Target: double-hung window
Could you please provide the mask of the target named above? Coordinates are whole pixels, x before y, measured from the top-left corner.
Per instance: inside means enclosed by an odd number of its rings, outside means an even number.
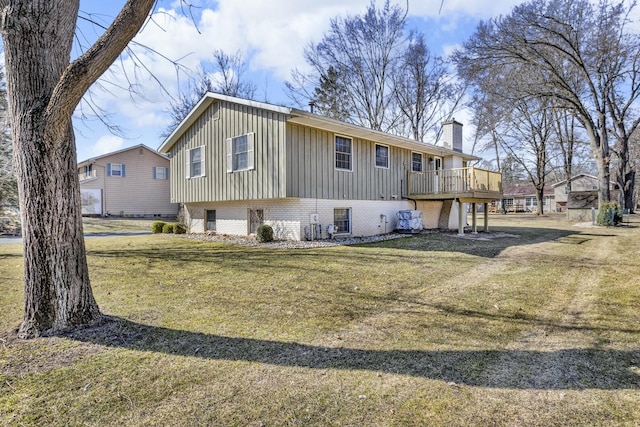
[[[352,140],[346,137],[336,136],[335,139],[335,168],[341,170],[345,170],[352,171]]]
[[[375,163],[376,167],[383,168],[389,168],[389,147],[384,145],[376,144],[375,147]]]
[[[351,208],[335,208],[334,211],[334,224],[337,228],[336,233],[341,234],[351,234]]]
[[[205,176],[205,146],[200,146],[187,151],[186,178],[192,178]]]
[[[412,152],[412,169],[410,169],[414,172],[422,172],[423,170],[423,155],[420,153]]]
[[[125,165],[123,164],[111,163],[107,163],[107,176],[112,177],[125,177]]]
[[[255,142],[254,133],[249,133],[232,138],[228,138],[226,142],[227,146],[227,172],[245,171],[254,169],[254,162]]]
[[[153,178],[155,179],[164,180],[168,179],[168,168],[166,167],[154,167],[153,170]]]

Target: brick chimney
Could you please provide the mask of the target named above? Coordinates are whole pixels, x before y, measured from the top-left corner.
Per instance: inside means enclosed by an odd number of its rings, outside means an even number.
[[[444,147],[458,152],[462,152],[462,131],[463,125],[455,120],[456,119],[452,119],[443,123],[442,124],[442,138]]]

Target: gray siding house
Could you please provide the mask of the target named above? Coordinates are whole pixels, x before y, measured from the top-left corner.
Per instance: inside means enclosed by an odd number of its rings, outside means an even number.
[[[440,147],[334,120],[305,111],[216,94],[207,93],[158,150],[170,157],[170,174],[171,202],[183,204],[190,231],[245,235],[252,234],[260,224],[270,224],[279,239],[325,238],[331,236],[364,236],[388,233],[396,228],[396,213],[401,210],[422,210],[425,226],[461,229],[465,217],[463,203],[489,202],[500,190],[500,174],[467,167],[467,162],[478,158],[462,153],[462,125],[452,120],[444,125],[445,147]]]
[[[177,216],[179,205],[170,201],[169,190],[169,159],[143,144],[109,153],[82,161],[78,165],[83,215],[121,216],[134,217],[166,217]]]

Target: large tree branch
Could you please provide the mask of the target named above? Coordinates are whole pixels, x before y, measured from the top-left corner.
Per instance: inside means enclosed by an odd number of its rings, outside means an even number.
[[[54,90],[47,108],[48,117],[54,116],[71,117],[74,110],[88,89],[113,63],[141,28],[149,14],[156,0],[128,0],[112,24],[103,34],[88,50],[69,65],[62,75]]]

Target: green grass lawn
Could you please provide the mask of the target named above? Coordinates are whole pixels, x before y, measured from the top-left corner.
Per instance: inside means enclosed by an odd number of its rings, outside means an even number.
[[[159,235],[87,239],[87,246],[93,289],[100,308],[110,319],[102,325],[59,336],[23,341],[14,338],[22,310],[22,258],[19,244],[0,244],[0,425],[66,425],[373,426],[476,425],[489,426],[640,425],[640,219],[633,217],[630,226],[614,228],[579,228],[555,216],[494,215],[490,217],[491,234],[461,237],[449,233],[431,234],[364,245],[295,250],[252,248]]]
[[[146,231],[151,231],[151,224],[157,220],[145,218],[119,218],[87,217],[83,217],[83,227],[85,234],[106,233],[120,233]],[[173,218],[169,219],[158,219],[167,222],[176,222]]]

